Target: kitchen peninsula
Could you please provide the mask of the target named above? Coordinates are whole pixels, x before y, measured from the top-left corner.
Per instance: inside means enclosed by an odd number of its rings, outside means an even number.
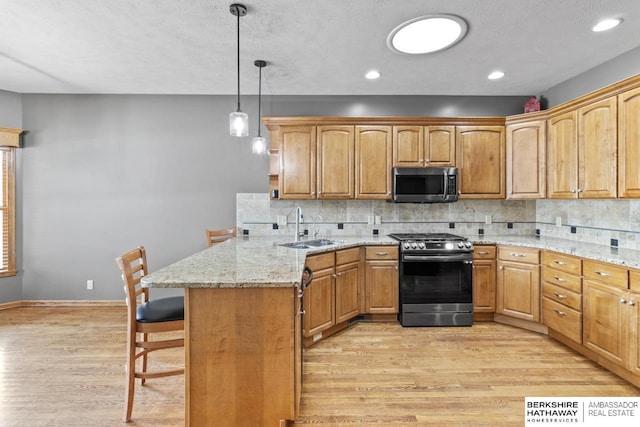
[[[301,389],[302,353],[300,302],[298,292],[307,255],[367,245],[396,245],[396,241],[387,236],[341,237],[335,244],[315,249],[293,249],[279,245],[292,239],[285,237],[238,237],[207,249],[150,274],[141,280],[144,286],[155,288],[185,288],[185,390],[185,426],[215,425],[234,426],[285,426],[296,417]],[[640,268],[639,252],[561,239],[506,235],[502,236],[480,236],[469,238],[476,244],[534,248],[617,265],[636,271]]]

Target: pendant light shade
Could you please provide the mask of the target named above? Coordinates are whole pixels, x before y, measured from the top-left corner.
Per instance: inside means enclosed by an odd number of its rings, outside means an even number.
[[[267,142],[265,138],[261,136],[261,128],[260,124],[261,114],[261,78],[262,68],[266,66],[266,61],[262,60],[256,60],[253,64],[259,68],[259,76],[258,111],[257,136],[253,138],[252,143],[252,150],[253,154],[261,155],[266,153],[267,146]]]
[[[237,17],[237,96],[237,110],[229,114],[229,130],[231,136],[241,137],[248,136],[248,115],[241,111],[240,100],[240,17],[246,15],[247,11],[246,7],[241,4],[232,4],[230,7],[230,13]]]

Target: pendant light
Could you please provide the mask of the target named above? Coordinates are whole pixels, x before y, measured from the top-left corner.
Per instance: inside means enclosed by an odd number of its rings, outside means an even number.
[[[253,64],[259,68],[259,76],[258,111],[258,119],[257,130],[258,128],[257,136],[253,138],[252,145],[252,150],[253,154],[261,155],[266,153],[266,138],[261,136],[261,125],[260,121],[261,117],[261,78],[262,68],[266,66],[266,61],[262,60],[256,60]]]
[[[247,9],[243,4],[232,4],[230,7],[230,13],[237,17],[237,76],[238,80],[237,85],[237,110],[229,114],[230,135],[232,136],[241,137],[248,136],[248,115],[241,111],[240,104],[240,17],[246,15]]]

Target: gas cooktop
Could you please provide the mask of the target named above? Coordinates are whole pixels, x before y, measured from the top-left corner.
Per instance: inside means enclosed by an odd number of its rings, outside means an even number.
[[[397,233],[393,234],[388,235],[396,240],[403,241],[409,240],[418,241],[430,241],[428,242],[437,241],[466,241],[467,238],[460,236],[448,233]]]

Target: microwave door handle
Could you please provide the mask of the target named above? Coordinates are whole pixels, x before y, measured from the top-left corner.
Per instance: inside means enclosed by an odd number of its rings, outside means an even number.
[[[446,200],[447,196],[447,192],[448,176],[446,170],[443,172],[444,178],[443,192],[442,199],[445,200]]]

